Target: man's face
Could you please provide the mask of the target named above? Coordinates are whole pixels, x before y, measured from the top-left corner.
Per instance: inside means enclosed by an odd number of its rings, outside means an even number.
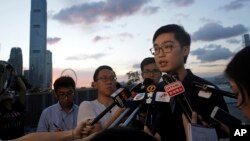
[[[154,55],[155,60],[158,68],[159,68],[161,72],[175,72],[179,70],[182,66],[184,69],[184,57],[188,55],[189,53],[189,47],[181,47],[179,42],[175,39],[174,34],[175,33],[163,33],[157,37],[154,43],[154,49],[157,51],[158,49],[158,53],[156,52]]]
[[[152,64],[148,64],[143,67],[142,74],[142,78],[144,79],[149,78],[153,80],[156,85],[159,81],[161,77],[161,73],[159,69],[158,68],[155,63],[150,63]]]
[[[116,86],[117,80],[116,82],[116,77],[113,71],[106,69],[101,70],[98,74],[97,79],[94,83],[94,87],[98,90],[98,93],[108,97],[116,90]]]
[[[71,108],[73,104],[74,93],[74,89],[71,87],[61,87],[57,90],[56,95],[57,97],[59,102],[62,107],[66,107]]]

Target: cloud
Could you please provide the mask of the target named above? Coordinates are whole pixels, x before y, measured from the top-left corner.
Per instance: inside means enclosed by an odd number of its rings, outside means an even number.
[[[118,35],[121,36],[123,38],[133,38],[134,37],[133,34],[126,32],[122,33]]]
[[[210,62],[220,60],[227,59],[231,57],[233,53],[227,48],[220,46],[222,45],[216,45],[212,44],[207,46],[206,46],[203,48],[199,48],[195,50],[190,52],[191,55],[197,56],[197,59],[201,61],[202,63],[206,62]]]
[[[136,69],[140,69],[140,64],[138,62],[137,64],[133,64],[132,67],[132,68]]]
[[[93,42],[97,42],[107,39],[109,39],[109,37],[105,37],[97,35],[96,37],[95,35],[95,39],[94,37]]]
[[[60,41],[62,39],[58,37],[48,37],[47,40],[47,44],[52,45]]]
[[[53,19],[57,20],[65,24],[84,24],[88,25],[89,24],[93,24],[101,21],[102,20],[108,22],[114,21],[116,18],[120,18],[124,16],[128,16],[132,15],[141,9],[143,5],[147,3],[149,0],[109,0],[105,1],[96,2],[88,3],[84,3],[79,5],[75,5],[71,7],[63,9],[58,13],[53,16]]]
[[[250,2],[249,0],[235,0],[233,1],[232,1],[228,4],[223,7],[221,7],[219,8],[226,11],[230,11],[237,10],[245,6],[247,6],[246,3],[246,2]]]
[[[195,41],[212,41],[222,39],[224,39],[240,35],[248,31],[248,29],[242,25],[240,24],[235,25],[231,27],[224,27],[221,25],[217,23],[207,23],[202,27],[197,30],[199,31],[194,32],[192,36],[192,40]]]
[[[234,44],[237,44],[241,42],[240,40],[234,39],[230,39],[226,41],[226,42]]]
[[[160,8],[161,7],[157,7],[149,6],[151,7],[147,7],[143,9],[143,13],[147,15],[149,15],[157,13]]]
[[[185,7],[190,5],[194,3],[194,0],[168,0],[165,2],[170,3],[171,3],[178,7]]]
[[[92,59],[96,59],[97,60],[107,55],[108,54],[98,53],[97,54],[93,54],[89,55],[82,54],[74,56],[67,57],[65,60],[81,60]]]

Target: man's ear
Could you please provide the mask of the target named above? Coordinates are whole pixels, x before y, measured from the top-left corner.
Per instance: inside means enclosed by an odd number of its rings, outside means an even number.
[[[52,93],[57,100],[59,99],[55,91],[52,91]]]
[[[93,89],[94,87],[96,90],[97,87],[97,83],[95,82],[96,81],[92,82]]]
[[[183,55],[186,56],[188,56],[190,51],[190,46],[184,46],[182,50],[183,51]]]

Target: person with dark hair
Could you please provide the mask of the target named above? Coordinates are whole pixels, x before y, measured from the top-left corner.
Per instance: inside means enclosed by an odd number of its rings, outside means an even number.
[[[250,46],[248,46],[246,47],[237,53],[227,66],[225,70],[225,73],[226,75],[229,79],[229,81],[232,91],[236,94],[237,98],[237,107],[242,111],[244,116],[250,121],[250,74],[249,76],[250,68]]]
[[[156,31],[153,37],[153,46],[150,50],[154,58],[157,65],[161,72],[171,74],[176,74],[182,83],[185,89],[185,94],[189,99],[195,111],[202,116],[205,121],[212,125],[218,123],[209,116],[215,106],[217,106],[227,111],[228,109],[222,95],[214,93],[209,93],[204,91],[199,88],[194,86],[194,82],[202,84],[211,85],[217,88],[216,86],[209,82],[193,74],[190,70],[185,68],[185,64],[187,60],[190,50],[191,40],[190,35],[186,32],[182,26],[174,24],[170,24],[161,27]],[[169,138],[177,140],[182,141],[186,140],[185,135],[184,128],[182,122],[182,116],[183,110],[181,107],[180,103],[177,102],[175,98],[171,98],[170,103],[166,103],[165,105],[155,109],[159,110],[155,124],[155,131],[161,135],[163,141],[168,140]],[[203,95],[199,95],[199,93],[203,93]],[[185,102],[182,98],[181,102]],[[210,97],[207,96],[210,95]],[[178,133],[178,135],[175,134]]]
[[[250,75],[249,77],[250,68],[249,63],[250,65],[250,46],[247,46],[238,52],[229,63],[226,68],[224,72],[226,76],[229,80],[229,84],[233,92],[237,97],[237,106],[242,112],[248,123],[250,120]],[[189,134],[188,123],[190,123],[187,119],[185,115],[183,115],[183,124],[185,128],[186,136],[189,137]],[[224,124],[220,124],[221,128],[226,132],[224,133],[230,134],[230,127]],[[198,117],[196,112],[192,112],[192,123],[197,124]]]
[[[155,138],[145,133],[145,132],[134,129],[133,129],[126,127],[116,127],[114,128],[106,129],[99,133],[98,133],[91,139],[88,141],[140,141],[138,140],[145,141],[158,141]]]
[[[11,68],[4,68],[2,64],[1,64],[4,70],[1,71],[9,71],[11,72],[10,76],[7,77],[12,78],[10,83],[10,87],[3,91],[1,91],[0,96],[0,139],[7,140],[16,138],[24,135],[24,124],[25,108],[26,92],[26,88],[24,83],[22,79],[17,74],[16,69],[11,66]],[[0,85],[6,85],[6,81],[2,80],[0,80],[5,82]],[[0,77],[0,78],[3,77],[1,72]],[[7,69],[12,69],[10,70],[5,70]]]
[[[79,109],[79,111],[77,121],[78,122],[83,121],[81,120],[93,119],[96,117],[115,101],[111,98],[111,94],[116,91],[117,82],[116,79],[116,75],[112,68],[110,66],[104,65],[100,66],[95,70],[93,78],[94,82],[92,83],[93,85],[97,90],[98,95],[96,100],[90,101],[84,101],[80,104]],[[117,106],[115,106],[115,107],[111,109],[111,111],[106,114],[102,117],[99,122],[99,126],[100,127],[96,126],[96,130],[100,130],[106,128],[106,125],[109,119],[114,112]]]
[[[69,76],[60,76],[54,83],[54,94],[58,101],[56,104],[50,106],[43,110],[42,114],[41,114],[37,128],[37,132],[49,132],[58,131],[69,130],[75,128],[77,123],[78,106],[74,103],[75,83],[73,79]]]
[[[161,72],[158,68],[155,62],[155,59],[152,57],[146,57],[148,58],[144,58],[140,65],[142,78],[144,79],[149,78],[153,80],[155,84],[158,84],[161,78]]]

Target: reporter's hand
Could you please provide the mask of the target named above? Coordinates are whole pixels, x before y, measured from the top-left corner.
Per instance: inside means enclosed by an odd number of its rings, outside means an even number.
[[[88,121],[87,119],[86,126],[83,128],[82,133],[83,137],[86,137],[94,133],[98,132],[102,130],[102,128],[100,124],[100,123],[97,122],[96,124],[92,125],[91,126],[91,121],[93,121],[89,119]]]

